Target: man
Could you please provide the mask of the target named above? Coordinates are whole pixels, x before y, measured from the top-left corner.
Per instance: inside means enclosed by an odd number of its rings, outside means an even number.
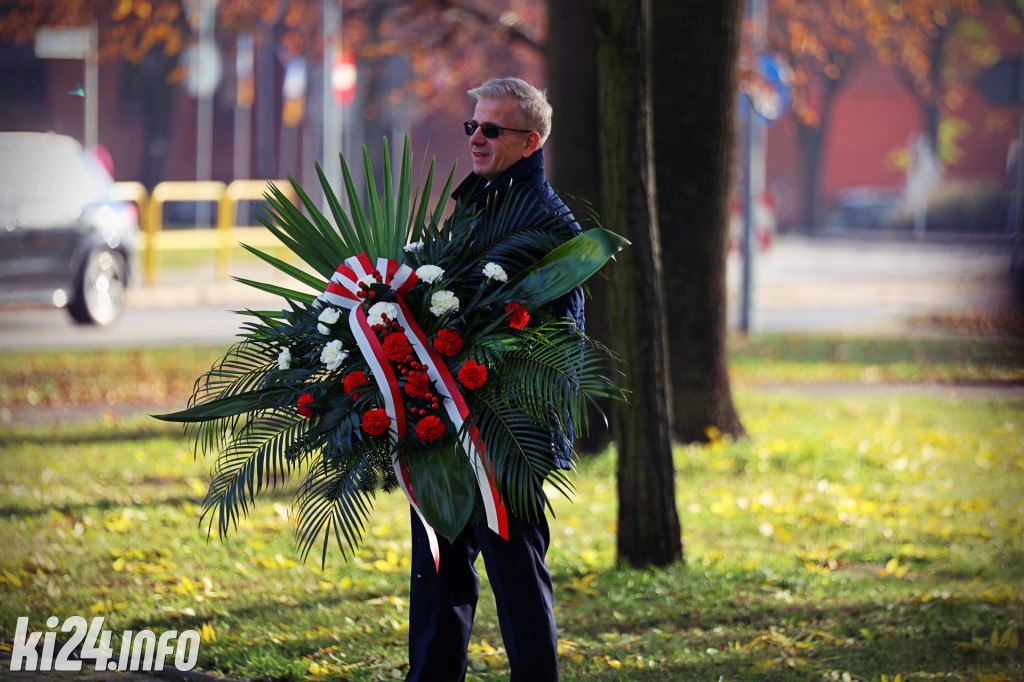
[[[500,626],[511,669],[511,682],[545,682],[558,680],[557,635],[553,610],[553,588],[545,557],[550,537],[542,507],[536,517],[519,518],[509,515],[508,541],[489,531],[484,521],[471,523],[452,543],[440,541],[440,569],[436,571],[424,528],[416,514],[412,514],[413,537],[409,641],[410,667],[406,682],[454,682],[466,678],[467,650],[480,586],[474,560],[482,553],[496,603]],[[452,195],[466,210],[480,209],[505,197],[513,186],[530,195],[512,229],[550,229],[550,215],[557,216],[558,237],[565,239],[579,233],[580,227],[545,180],[542,149],[551,127],[551,109],[543,92],[518,78],[493,79],[468,92],[475,103],[473,119],[465,123],[474,170]],[[583,293],[579,287],[548,306],[552,316],[571,319],[583,332]],[[552,431],[553,466],[569,469],[573,431],[570,423],[564,431]]]

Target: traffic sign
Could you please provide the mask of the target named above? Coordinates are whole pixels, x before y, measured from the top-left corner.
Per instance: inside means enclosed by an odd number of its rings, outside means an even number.
[[[352,102],[355,94],[357,77],[357,68],[354,58],[350,55],[339,55],[334,57],[331,73],[331,84],[335,102],[340,106],[346,106]]]
[[[35,54],[38,59],[85,59],[90,57],[91,35],[91,27],[40,27],[37,31],[35,37]]]

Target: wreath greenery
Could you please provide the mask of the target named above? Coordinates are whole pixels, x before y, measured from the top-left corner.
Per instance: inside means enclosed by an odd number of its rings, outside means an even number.
[[[263,492],[298,474],[303,475],[293,501],[297,542],[304,559],[321,538],[323,563],[332,539],[344,555],[358,546],[377,491],[402,488],[429,527],[452,539],[477,513],[500,534],[503,514],[543,514],[545,481],[567,496],[573,491],[568,475],[554,464],[553,446],[570,421],[580,433],[587,431],[587,404],[605,397],[622,398],[608,372],[610,352],[565,320],[553,319],[544,306],[584,282],[628,242],[597,226],[567,240],[565,213],[534,205],[533,195],[513,189],[480,211],[459,205],[442,221],[454,167],[431,209],[434,163],[413,183],[409,141],[406,137],[396,189],[384,140],[383,193],[377,191],[367,151],[363,153],[368,197],[363,207],[345,159],[341,157],[347,211],[318,166],[317,171],[333,223],[293,178],[298,207],[272,186],[261,222],[313,272],[245,244],[246,249],[303,285],[307,291],[244,279],[238,280],[284,298],[282,311],[246,311],[238,342],[197,381],[187,409],[156,417],[185,424],[196,453],[217,458],[201,518],[223,537]]]

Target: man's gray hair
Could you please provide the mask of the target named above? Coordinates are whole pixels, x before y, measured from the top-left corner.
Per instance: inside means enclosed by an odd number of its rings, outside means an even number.
[[[539,147],[543,146],[551,130],[552,108],[547,100],[545,91],[541,90],[518,78],[495,78],[487,81],[481,85],[468,91],[469,95],[474,102],[484,99],[498,100],[510,97],[518,101],[518,107],[513,119],[508,127],[517,127],[525,129],[536,130],[540,135]]]

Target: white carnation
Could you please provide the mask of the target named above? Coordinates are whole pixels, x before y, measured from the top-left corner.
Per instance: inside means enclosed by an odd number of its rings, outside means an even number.
[[[377,282],[376,276],[375,278],[373,274],[365,275],[358,280],[359,283],[362,283],[368,286],[371,286]]]
[[[437,316],[440,316],[451,311],[455,311],[459,309],[459,299],[451,292],[446,290],[442,290],[434,293],[431,297],[431,301],[430,312]]]
[[[278,366],[280,370],[286,370],[290,368],[291,357],[290,350],[288,347],[282,349],[278,356]]]
[[[326,344],[322,350],[320,358],[321,362],[325,364],[328,370],[333,371],[338,368],[348,355],[348,352],[342,349],[342,341],[335,339]]]
[[[445,271],[441,268],[435,265],[423,265],[416,269],[416,274],[419,279],[427,283],[433,283],[442,277]]]
[[[423,249],[424,245],[423,241],[418,241],[405,245],[403,248],[404,251],[408,253],[417,252],[421,251]]]
[[[333,324],[339,320],[340,313],[336,308],[328,307],[322,311],[318,317],[318,321],[327,324]]]
[[[502,282],[506,282],[508,278],[506,272],[498,263],[488,262],[483,269],[483,273],[487,278]]]
[[[318,321],[319,323],[317,327],[318,332],[325,335],[329,333],[329,327],[326,325],[331,325],[338,321],[340,313],[336,308],[328,307],[323,310],[318,317]]]
[[[391,320],[397,319],[399,310],[396,305],[390,302],[378,302],[371,306],[367,313],[367,321],[371,326],[380,324],[384,324],[383,317],[385,315]]]

